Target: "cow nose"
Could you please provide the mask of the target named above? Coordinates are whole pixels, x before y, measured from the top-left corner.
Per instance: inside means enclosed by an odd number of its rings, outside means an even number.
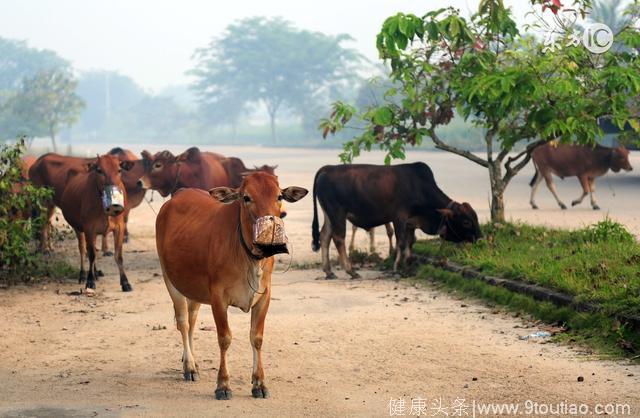
[[[136,183],[137,188],[141,188],[140,189],[144,188],[144,182],[143,184],[142,180],[138,180]]]
[[[287,212],[286,211],[283,211],[282,213],[281,211],[280,218],[283,219],[287,216]]]

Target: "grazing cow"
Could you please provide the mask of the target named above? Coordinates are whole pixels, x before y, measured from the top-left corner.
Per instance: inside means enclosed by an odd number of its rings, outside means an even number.
[[[208,152],[202,152],[196,147],[192,147],[176,157],[169,151],[159,152],[152,156],[148,151],[143,151],[142,156],[148,169],[142,181],[146,187],[157,191],[164,197],[171,195],[180,188],[195,188],[206,190],[219,186],[229,186],[229,178],[220,160],[225,158],[219,154]]]
[[[555,144],[547,143],[536,148],[532,153],[532,157],[536,172],[530,183],[531,189],[530,203],[533,209],[538,209],[535,200],[535,194],[540,183],[543,178],[561,209],[566,209],[566,205],[559,199],[555,185],[552,178],[552,173],[561,178],[577,176],[583,189],[582,196],[572,201],[572,206],[580,204],[586,196],[590,194],[591,205],[594,210],[600,209],[595,200],[595,178],[603,175],[610,169],[616,173],[622,170],[629,171],[633,170],[628,159],[629,151],[623,146],[612,148],[596,145],[595,148],[579,145]]]
[[[121,170],[130,170],[135,163],[128,161],[120,161],[116,156],[107,154],[99,157],[88,163],[86,171],[70,172],[67,182],[61,197],[60,207],[65,219],[74,230],[77,236],[80,255],[80,281],[84,273],[84,266],[85,250],[89,260],[89,268],[86,279],[86,289],[95,289],[96,270],[95,263],[95,239],[98,234],[106,235],[110,231],[114,231],[115,253],[115,258],[120,274],[120,282],[122,290],[126,292],[132,290],[123,267],[124,213],[127,203],[127,194],[120,175]]]
[[[393,226],[389,223],[385,223],[385,227],[387,235],[389,242],[389,256],[393,255],[394,250],[393,247],[393,237],[394,233]],[[371,228],[366,230],[369,236],[370,246],[368,251],[372,254],[376,252],[375,241],[375,228]],[[349,247],[349,252],[353,252],[355,248],[355,237],[358,227],[352,224],[352,232],[351,239]]]
[[[55,207],[61,207],[62,195],[69,175],[86,172],[88,163],[95,159],[59,155],[52,152],[39,157],[29,170],[29,177],[34,185],[53,189],[53,200],[47,204],[49,222],[43,226],[40,236],[40,250],[46,252],[51,249],[49,234],[52,219],[55,212]],[[139,182],[140,177],[144,174],[144,165],[142,160],[136,160],[129,171],[124,174],[123,181],[128,192],[134,196],[134,204],[139,197],[142,189]],[[128,151],[121,152],[115,147],[109,154],[117,155],[120,160],[129,161],[132,154]],[[104,255],[111,255],[108,249],[107,238],[103,236],[102,249]]]
[[[197,380],[198,368],[193,355],[193,336],[200,304],[211,304],[213,312],[220,350],[220,363],[215,394],[217,399],[229,399],[231,395],[226,360],[226,354],[231,342],[231,333],[227,318],[228,305],[238,307],[244,312],[251,310],[250,340],[253,352],[252,395],[258,398],[267,397],[261,354],[265,316],[270,302],[271,277],[274,261],[272,255],[287,251],[283,222],[280,218],[280,200],[294,202],[307,195],[307,190],[297,187],[280,188],[276,176],[258,172],[245,177],[240,188],[219,187],[206,191],[191,188],[179,190],[161,208],[156,221],[156,243],[165,282],[174,306],[176,322],[183,340],[183,372],[185,380]]]
[[[476,213],[468,203],[456,203],[438,188],[431,170],[424,162],[391,166],[361,165],[346,165],[324,166],[316,173],[313,192],[314,200],[314,216],[312,226],[312,248],[315,252],[322,248],[323,269],[328,279],[334,278],[329,261],[329,246],[332,239],[338,250],[341,266],[353,277],[358,277],[347,256],[345,246],[346,220],[358,227],[367,229],[392,222],[395,230],[396,240],[396,257],[393,269],[398,269],[402,256],[405,260],[410,256],[415,227],[430,235],[438,234],[445,240],[456,242],[472,242],[482,237]],[[324,213],[324,224],[319,231],[316,197]]]

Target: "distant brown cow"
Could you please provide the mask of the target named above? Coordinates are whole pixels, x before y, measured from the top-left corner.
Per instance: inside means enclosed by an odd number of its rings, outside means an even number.
[[[115,251],[115,258],[120,274],[120,283],[122,290],[126,292],[133,290],[123,268],[124,212],[127,205],[127,198],[126,191],[120,175],[121,170],[130,170],[134,163],[127,161],[121,161],[115,156],[107,154],[97,158],[86,164],[87,171],[69,172],[69,177],[61,197],[60,205],[65,219],[74,230],[77,236],[80,255],[81,274],[81,281],[84,270],[85,250],[89,260],[89,268],[86,279],[86,289],[95,289],[96,270],[95,263],[95,239],[98,234],[106,235],[110,231],[114,231]]]
[[[213,312],[220,350],[220,362],[215,393],[217,399],[229,399],[231,395],[226,359],[226,354],[232,340],[227,317],[228,306],[238,307],[245,312],[251,311],[250,341],[253,351],[252,395],[257,398],[267,397],[261,354],[264,324],[270,300],[271,277],[274,261],[272,255],[287,251],[283,222],[280,218],[281,199],[294,202],[307,195],[307,190],[297,187],[280,188],[276,176],[258,172],[245,177],[240,188],[218,187],[208,192],[191,188],[178,191],[161,209],[156,220],[156,243],[165,282],[173,303],[177,327],[183,338],[183,373],[185,380],[197,380],[198,367],[193,354],[193,336],[200,304],[211,304]]]
[[[555,185],[552,178],[552,174],[562,178],[577,176],[584,191],[580,197],[572,201],[572,206],[579,205],[589,193],[593,210],[600,209],[595,200],[595,178],[603,175],[610,169],[616,173],[622,170],[629,171],[633,170],[629,160],[629,151],[623,146],[612,148],[597,145],[595,148],[579,145],[572,145],[547,143],[536,148],[532,153],[532,157],[536,172],[530,183],[531,189],[530,203],[533,209],[538,209],[535,200],[535,194],[540,183],[543,178],[561,209],[566,209],[566,205],[559,199]]]
[[[171,195],[181,188],[196,188],[206,190],[219,186],[229,186],[229,178],[220,160],[225,158],[219,154],[208,152],[201,152],[197,147],[193,147],[176,157],[169,151],[164,151],[151,155],[147,150],[141,153],[148,168],[143,180],[145,187],[158,191],[164,197]]]
[[[227,157],[220,160],[227,173],[229,180],[229,186],[234,188],[239,187],[242,183],[243,177],[254,172],[260,171],[275,175],[275,170],[278,166],[274,166],[264,165],[260,167],[255,167],[251,169],[247,168],[242,160],[236,157]]]

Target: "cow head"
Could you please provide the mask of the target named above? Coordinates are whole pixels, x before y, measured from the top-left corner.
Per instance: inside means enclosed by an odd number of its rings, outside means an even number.
[[[217,187],[210,190],[210,195],[215,199],[225,204],[230,204],[238,202],[243,236],[252,236],[251,243],[254,248],[250,250],[261,257],[268,257],[275,254],[288,252],[286,245],[287,239],[284,233],[284,224],[281,218],[281,201],[295,202],[301,199],[308,193],[306,189],[294,186],[281,189],[276,176],[263,172],[255,172],[245,177],[240,187],[236,189],[228,187]]]
[[[131,161],[120,161],[116,156],[107,154],[108,155],[99,156],[94,160],[86,164],[88,171],[95,181],[96,187],[100,194],[104,211],[108,216],[119,216],[124,210],[126,202],[126,196],[125,187],[121,178],[121,172],[130,170],[133,165]]]
[[[116,156],[121,161],[130,161],[132,164],[131,169],[122,171],[121,174],[122,181],[127,191],[131,193],[132,192],[142,191],[146,190],[141,179],[145,173],[146,169],[146,163],[144,159],[136,159],[136,156],[130,151],[117,147],[110,150],[108,154]]]
[[[620,146],[615,148],[612,148],[610,160],[610,169],[616,173],[620,171],[620,170],[631,171],[632,167],[629,161],[629,152],[624,146]]]
[[[157,190],[164,198],[174,192],[178,182],[178,160],[170,151],[166,150],[152,155],[147,151],[143,151],[141,154],[143,158],[143,164],[145,168],[145,173],[141,179],[142,187]]]
[[[448,241],[455,242],[473,242],[482,237],[477,215],[473,208],[469,204],[465,202],[461,204],[453,201],[447,208],[437,210],[442,216],[442,221],[438,233],[440,237]]]

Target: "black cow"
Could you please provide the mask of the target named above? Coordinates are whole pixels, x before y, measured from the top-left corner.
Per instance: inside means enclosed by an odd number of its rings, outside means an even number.
[[[397,244],[394,269],[410,256],[414,232],[417,227],[428,234],[439,235],[447,241],[460,242],[473,242],[482,236],[475,211],[468,203],[458,203],[449,198],[437,185],[431,170],[424,162],[391,166],[363,165],[346,165],[324,166],[316,174],[314,182],[314,217],[312,225],[312,248],[315,252],[322,248],[323,269],[328,280],[336,277],[331,271],[329,259],[329,246],[332,238],[338,250],[341,266],[354,278],[358,276],[349,262],[345,248],[346,220],[361,228],[367,229],[392,222],[394,226]],[[324,213],[324,223],[320,232],[319,228],[316,197]]]

